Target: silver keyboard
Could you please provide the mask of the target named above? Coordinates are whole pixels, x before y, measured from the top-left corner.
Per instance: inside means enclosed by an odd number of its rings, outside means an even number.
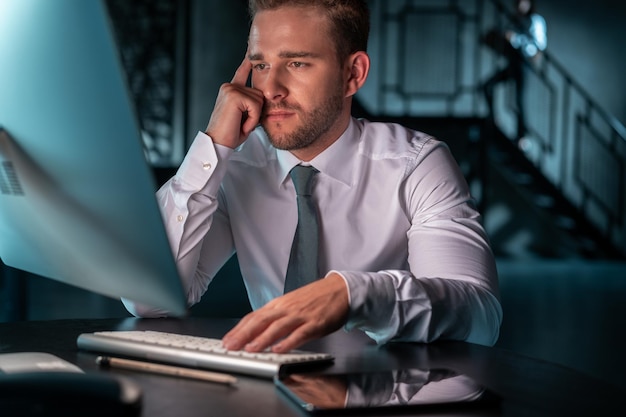
[[[242,374],[268,378],[299,368],[328,364],[334,360],[331,354],[310,352],[297,350],[286,353],[275,353],[268,351],[255,353],[227,350],[222,345],[221,339],[210,338],[155,331],[107,331],[81,334],[77,339],[77,344],[80,349],[141,359],[198,368]]]

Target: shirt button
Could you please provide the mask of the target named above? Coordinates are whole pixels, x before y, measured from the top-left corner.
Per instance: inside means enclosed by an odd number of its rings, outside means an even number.
[[[212,167],[211,163],[206,162],[204,163],[203,163],[202,167],[204,170],[208,170],[212,168]]]
[[[184,216],[182,215],[178,215],[177,217],[177,221],[180,222],[182,222],[184,220]]]

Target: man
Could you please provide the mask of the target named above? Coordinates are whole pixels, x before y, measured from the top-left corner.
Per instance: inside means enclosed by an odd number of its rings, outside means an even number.
[[[465,182],[447,148],[429,136],[399,126],[355,120],[350,115],[352,97],[366,81],[370,63],[366,50],[370,20],[365,1],[257,1],[251,1],[252,20],[247,54],[230,83],[222,85],[206,131],[198,134],[177,174],[157,192],[170,239],[190,304],[199,301],[216,272],[236,250],[253,311],[222,338],[226,348],[259,351],[271,346],[274,352],[284,352],[343,327],[361,329],[381,344],[390,340],[429,341],[444,337],[492,345],[497,338],[501,317],[495,264]],[[298,221],[297,197],[289,172],[297,165],[311,165],[319,172],[314,176],[312,193],[319,219],[318,280],[283,294],[291,247]],[[142,306],[128,305],[130,311],[141,316],[164,314]],[[245,85],[250,73],[252,86]]]

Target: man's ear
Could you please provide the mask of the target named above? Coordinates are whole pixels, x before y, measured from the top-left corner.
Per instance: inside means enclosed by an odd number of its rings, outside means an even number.
[[[347,82],[346,83],[346,90],[345,95],[346,97],[353,96],[364,84],[368,76],[370,65],[370,59],[367,53],[363,51],[357,51],[349,56],[346,61],[346,65],[345,70]]]

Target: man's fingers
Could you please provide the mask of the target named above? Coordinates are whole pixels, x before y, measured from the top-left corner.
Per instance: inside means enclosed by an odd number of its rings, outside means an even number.
[[[305,324],[302,320],[295,319],[288,317],[281,317],[266,328],[244,347],[246,351],[255,352],[263,351],[271,346],[278,341],[289,335],[294,331]]]
[[[228,333],[223,338],[224,346],[228,349],[234,350],[245,349],[249,351],[260,351],[270,346],[274,352],[285,352],[313,339],[325,335],[338,329],[347,319],[349,307],[346,284],[341,276],[334,274],[277,298],[271,301],[263,307],[247,315]]]
[[[221,87],[210,119],[205,132],[212,137],[214,142],[234,149],[241,144],[258,124],[260,119],[264,101],[262,92],[251,88],[231,83],[224,83]]]
[[[249,343],[260,334],[278,318],[265,315],[264,310],[261,309],[250,313],[241,319],[239,323],[222,338],[222,342],[227,349],[234,350],[241,350]]]
[[[259,123],[261,116],[261,111],[257,108],[248,108],[242,116],[241,129],[242,135],[246,137],[254,130]],[[262,107],[262,101],[260,105]]]
[[[234,350],[240,350],[244,349],[251,352],[264,350],[302,326],[306,324],[307,319],[297,315],[292,315],[283,310],[265,309],[261,309],[247,315],[229,332],[222,338],[222,342],[227,349]]]
[[[237,69],[231,81],[232,85],[233,84],[244,86],[246,85],[248,78],[252,68],[252,66],[246,55],[240,65]]]
[[[296,330],[292,332],[286,337],[282,340],[272,346],[272,351],[276,353],[284,353],[288,352],[293,349],[300,347],[301,345],[324,335],[324,333],[316,333],[312,332],[310,328],[305,326],[302,326]]]

